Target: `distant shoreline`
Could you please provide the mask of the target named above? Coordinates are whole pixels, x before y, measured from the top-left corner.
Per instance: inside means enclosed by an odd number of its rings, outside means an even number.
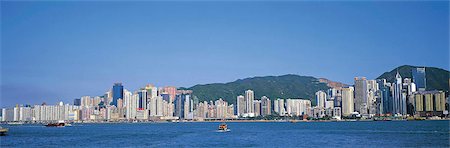
[[[118,124],[125,123],[132,124],[153,123],[220,123],[224,122],[233,123],[297,123],[318,122],[375,122],[406,121],[450,121],[450,119],[437,119],[415,120],[408,120],[404,119],[402,120],[392,120],[386,121],[364,120],[226,120],[222,121],[218,120],[206,121],[151,121],[129,122],[71,122],[69,123],[80,124]],[[50,122],[25,122],[18,124],[10,124],[13,123],[20,123],[18,122],[1,122],[2,125],[19,126],[25,124],[25,125],[30,124],[45,124]]]

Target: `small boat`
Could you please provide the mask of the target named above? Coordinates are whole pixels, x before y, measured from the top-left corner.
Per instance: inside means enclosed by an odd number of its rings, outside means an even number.
[[[2,136],[6,135],[9,129],[7,128],[0,127],[0,136]]]
[[[60,121],[56,123],[49,123],[46,125],[44,126],[49,127],[65,127],[66,125],[67,124],[63,121]]]
[[[223,123],[219,125],[218,132],[227,132],[231,130],[227,127],[227,124]]]

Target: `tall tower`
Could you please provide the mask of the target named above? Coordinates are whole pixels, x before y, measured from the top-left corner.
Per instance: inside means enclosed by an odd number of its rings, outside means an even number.
[[[348,87],[350,88],[342,88],[342,114],[343,116],[347,116],[351,115],[351,114],[354,110],[354,92],[353,87]]]
[[[405,110],[406,105],[406,101],[403,96],[402,89],[402,78],[398,71],[397,71],[396,75],[396,79],[393,90],[393,114],[402,114],[402,115],[406,114],[406,108]]]
[[[118,103],[117,105],[117,100],[119,99],[123,99],[123,88],[122,83],[115,83],[113,86],[113,93],[112,91],[113,99],[111,105],[115,105],[117,108]]]
[[[245,112],[246,114],[246,101],[244,96],[240,95],[238,96],[237,97],[237,101],[236,99],[237,105],[237,114],[238,116],[242,116]]]
[[[246,109],[247,112],[245,113],[254,113],[254,104],[253,106],[254,98],[254,92],[252,90],[249,90],[245,91]]]
[[[271,102],[269,98],[265,96],[261,97],[261,115],[270,115],[271,113]]]
[[[147,106],[149,110],[150,114],[150,116],[156,116],[157,112],[157,87],[153,86],[155,85],[149,84],[147,85],[146,85],[145,89],[147,92],[147,104],[148,102]]]
[[[423,91],[427,90],[426,89],[426,71],[425,67],[421,67],[419,68],[420,67],[412,69],[412,73],[413,81],[414,82],[416,86],[416,90]]]
[[[354,82],[354,102],[355,104],[353,109],[361,114],[368,114],[367,108],[368,96],[367,81],[365,77],[359,78],[360,77],[355,77]]]
[[[315,93],[316,97],[316,104],[317,104],[316,106],[318,107],[325,108],[325,102],[327,97],[325,92],[323,91],[319,91]]]

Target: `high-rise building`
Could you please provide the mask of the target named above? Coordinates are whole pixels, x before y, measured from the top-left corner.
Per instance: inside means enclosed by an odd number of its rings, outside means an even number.
[[[221,99],[223,98],[219,98],[219,100],[216,100],[214,104],[214,108],[216,115],[215,113],[215,117],[220,119],[220,118],[222,119],[227,118],[229,117],[228,112],[228,103],[225,101]]]
[[[355,111],[360,113],[361,114],[368,114],[368,109],[367,105],[368,99],[367,93],[368,95],[367,81],[365,77],[359,78],[360,77],[355,77],[354,80],[354,104],[355,102],[354,109]]]
[[[376,94],[377,97],[378,109],[379,114],[384,114],[384,115],[393,113],[393,103],[391,87],[391,83],[389,83],[385,80],[387,79],[378,79],[377,81],[376,79],[378,86],[378,90]]]
[[[151,84],[148,84],[145,87],[146,92],[147,90],[147,107],[149,111],[151,117],[152,116],[156,116],[157,112],[157,99],[158,93],[157,95],[158,90],[155,86]]]
[[[169,103],[173,103],[174,100],[176,95],[177,95],[177,88],[173,86],[167,86],[163,88],[163,91],[168,94],[169,94]]]
[[[377,96],[376,94],[378,90],[379,87],[377,81],[375,80],[367,80],[367,106],[366,104],[367,113],[370,115],[375,115],[377,113],[378,107],[376,100],[377,100]]]
[[[81,105],[79,105],[83,107],[87,107],[94,106],[92,104],[92,100],[90,96],[85,96],[81,97]]]
[[[346,88],[342,88],[342,110],[342,115],[345,116],[350,116],[354,110],[354,93],[354,89],[353,87],[350,87]]]
[[[427,90],[426,89],[426,71],[425,67],[416,67],[418,68],[413,68],[412,71],[413,82],[414,82],[416,86],[416,90],[423,91]]]
[[[421,116],[429,116],[427,117],[434,116],[442,116],[446,110],[445,106],[446,102],[445,97],[445,92],[441,91],[419,91],[414,93],[413,94],[414,104],[415,114]]]
[[[104,101],[105,105],[111,105],[112,103],[113,97],[112,93],[113,95],[113,91],[112,90],[108,90],[110,91],[105,92],[104,96],[105,100]]]
[[[138,106],[139,94],[131,94],[133,93],[126,91],[128,92],[124,92],[124,102],[126,110],[126,119],[137,119],[136,113],[138,109]]]
[[[74,100],[74,105],[77,106],[81,106],[81,99],[77,98],[75,99]]]
[[[402,89],[403,84],[402,82],[402,78],[398,72],[396,74],[396,82],[394,83],[393,94],[393,114],[397,114],[406,115],[406,97],[404,92],[403,94],[403,87]]]
[[[318,91],[315,93],[316,99],[316,106],[319,107],[325,108],[325,102],[327,98],[327,96],[325,92],[323,91]]]
[[[274,111],[280,115],[280,116],[284,116],[286,113],[285,104],[284,99],[279,99],[279,98],[275,100],[274,103]]]
[[[164,105],[163,107],[163,101],[164,101],[162,97],[161,96],[157,96],[156,99],[156,105],[157,103],[156,108],[156,116],[163,116],[163,112],[164,108],[163,109]]]
[[[308,111],[311,107],[311,102],[310,100],[298,99],[286,99],[286,112],[288,116],[300,116],[306,114],[307,114],[307,109]]]
[[[260,116],[261,114],[261,100],[255,100],[253,101],[254,107],[254,116]]]
[[[244,96],[240,95],[238,96],[237,97],[237,101],[236,99],[237,105],[237,116],[243,116],[246,112],[246,101]]]
[[[249,90],[245,91],[246,109],[246,113],[250,115],[248,116],[252,116],[253,113],[254,115],[254,104],[253,106],[254,98],[254,92],[252,90]]]
[[[175,107],[175,116],[181,118],[179,119],[184,119],[186,114],[189,113],[189,110],[185,110],[190,107],[189,106],[185,106],[189,104],[185,102],[190,102],[191,98],[190,100],[191,94],[187,92],[185,93],[181,93],[176,95],[174,107]]]
[[[279,113],[279,107],[278,100],[274,100],[274,106],[273,104],[274,111],[275,113]]]
[[[146,110],[148,109],[147,104],[148,104],[147,101],[148,103],[147,98],[147,90],[143,89],[141,89],[136,93],[139,95],[138,104],[138,110]]]
[[[267,115],[271,115],[271,102],[269,98],[265,96],[264,96],[262,97],[261,98],[261,115],[265,116]]]
[[[122,83],[115,83],[113,86],[112,92],[113,98],[111,105],[113,105],[117,106],[117,100],[119,99],[123,99],[123,88]]]

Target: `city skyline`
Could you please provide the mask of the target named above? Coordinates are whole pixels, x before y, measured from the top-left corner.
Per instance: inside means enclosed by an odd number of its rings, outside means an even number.
[[[438,67],[448,70],[448,11],[447,2],[343,2],[325,3],[303,2],[256,2],[222,2],[218,3],[202,2],[187,3],[141,2],[128,3],[112,2],[83,2],[79,3],[43,2],[2,2],[1,71],[2,76],[0,107],[6,107],[19,102],[36,104],[44,102],[55,102],[62,99],[68,101],[85,95],[94,96],[102,94],[112,83],[122,82],[132,91],[148,83],[164,86],[188,87],[198,84],[229,82],[248,77],[290,74],[307,75],[352,84],[353,76],[365,76],[372,79],[385,72],[403,64]],[[226,12],[231,8],[236,12]]]
[[[120,83],[114,83],[110,90],[99,96],[83,96],[79,99],[74,99],[73,104],[60,102],[54,105],[48,104],[22,105],[6,108],[2,108],[1,121],[5,122],[45,122],[59,120],[64,120],[80,122],[129,122],[140,121],[144,122],[153,121],[198,121],[224,119],[259,119],[272,120],[287,117],[304,120],[331,120],[362,119],[383,120],[427,117],[444,118],[448,115],[448,98],[445,91],[439,90],[425,90],[426,86],[416,85],[415,82],[423,83],[427,71],[419,67],[410,71],[420,71],[424,70],[422,74],[417,73],[413,78],[402,78],[397,70],[394,82],[387,82],[386,79],[368,80],[364,77],[354,77],[354,85],[343,87],[338,86],[329,88],[325,90],[318,90],[315,94],[316,104],[311,103],[311,99],[291,98],[274,98],[273,105],[270,97],[264,96],[259,99],[255,99],[255,92],[250,89],[240,92],[236,98],[236,104],[229,103],[221,98],[210,100],[202,100],[194,95],[192,90],[179,90],[174,87],[158,87],[148,84],[136,91],[129,91]]]

